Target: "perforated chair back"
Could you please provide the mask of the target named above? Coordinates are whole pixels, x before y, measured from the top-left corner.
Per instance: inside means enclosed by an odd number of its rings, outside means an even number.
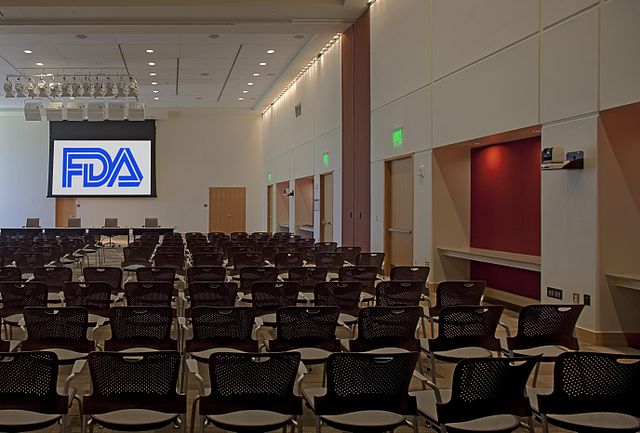
[[[395,266],[391,268],[390,276],[390,280],[415,281],[421,281],[425,285],[428,279],[430,271],[430,266]]]
[[[538,357],[506,358],[491,358],[474,358],[461,360],[456,366],[453,374],[451,399],[445,403],[437,404],[438,421],[443,424],[463,422],[495,415],[511,415],[519,417],[531,417],[531,408],[529,400],[525,394],[525,390],[529,376],[538,361]]]
[[[326,394],[315,398],[315,412],[319,415],[334,415],[352,412],[372,410],[386,411],[406,415],[416,415],[416,397],[409,395],[409,387],[418,358],[418,353],[410,352],[389,354],[337,353],[330,355],[326,364],[327,378],[327,389]]]
[[[337,242],[316,242],[314,246],[318,248],[320,252],[333,253],[335,253],[337,248]]]
[[[155,267],[166,267],[175,269],[177,273],[181,273],[184,271],[185,257],[183,253],[156,253],[154,257],[154,263]]]
[[[78,228],[82,227],[81,218],[71,217],[73,218],[68,218],[68,222],[67,227],[72,228]]]
[[[27,218],[26,223],[26,227],[29,228],[40,228],[40,222],[39,218]]]
[[[362,283],[357,281],[349,282],[334,281],[330,282],[321,282],[315,285],[314,290],[314,298],[316,306],[336,306],[340,308],[340,312],[352,315],[357,316],[360,310],[359,306],[359,302],[362,289]]]
[[[345,261],[355,266],[357,255],[361,253],[361,247],[354,247],[342,246],[336,248],[336,252],[343,254]]]
[[[466,305],[480,305],[486,284],[486,281],[444,281],[439,283],[436,288],[436,305],[430,308],[430,316],[438,316],[442,308],[451,306]]]
[[[286,351],[304,347],[313,347],[335,352],[340,351],[340,344],[335,335],[339,317],[339,308],[331,306],[295,307],[281,307],[276,314],[277,339],[270,342],[270,351]]]
[[[208,282],[215,281],[220,282],[225,281],[226,277],[226,269],[221,266],[195,266],[187,269],[187,283],[191,284],[195,282]]]
[[[34,281],[41,282],[46,284],[49,292],[56,293],[63,290],[64,283],[72,281],[73,276],[73,269],[62,267],[39,267],[33,269]]]
[[[444,307],[440,313],[437,338],[429,340],[429,346],[432,351],[444,351],[464,347],[480,347],[494,351],[500,351],[500,343],[495,335],[504,307],[500,306],[464,306]]]
[[[285,352],[283,353],[214,353],[209,360],[209,375],[211,379],[211,394],[200,399],[200,414],[207,415],[247,410],[261,410],[293,415],[302,414],[302,402],[300,397],[294,395],[294,386],[297,376],[300,359],[300,354],[296,352]]]
[[[640,394],[638,386],[640,382],[640,355],[632,355],[608,353],[580,352],[565,352],[558,356],[554,366],[553,383],[553,390],[550,395],[538,395],[538,405],[541,413],[548,414],[569,414],[593,412],[610,412],[627,414],[640,418]]]
[[[275,313],[279,308],[289,306],[295,306],[297,302],[300,285],[294,282],[263,281],[259,281],[254,283],[251,287],[253,305],[257,315],[261,315],[269,313]]]
[[[107,228],[117,228],[118,226],[118,218],[105,218],[104,227]]]
[[[252,252],[244,252],[242,253],[238,253],[233,255],[233,266],[236,271],[239,271],[245,267],[259,267],[264,265],[264,261],[262,253]]]
[[[150,228],[157,228],[159,227],[158,222],[158,218],[145,218],[143,227]]]
[[[0,410],[22,410],[50,414],[66,414],[68,410],[68,397],[59,395],[57,391],[58,371],[58,358],[55,353],[43,351],[35,352],[24,352],[0,353],[0,377],[4,378],[0,382]]]
[[[0,267],[0,282],[20,282],[22,277],[22,272],[19,268],[13,267]]]
[[[68,282],[64,284],[64,298],[66,306],[81,307],[86,309],[91,313],[106,317],[108,315],[111,301],[111,296],[112,288],[108,283],[100,281],[93,281],[91,282]]]
[[[28,339],[22,342],[22,350],[26,351],[59,348],[71,350],[81,353],[88,353],[94,349],[94,343],[87,339],[88,321],[88,312],[85,308],[71,307],[54,308],[44,307],[27,307],[23,310],[24,320],[28,335]]]
[[[520,311],[518,319],[518,331],[516,335],[507,339],[508,348],[514,350],[553,345],[564,347],[573,350],[579,350],[579,343],[574,334],[576,323],[585,305],[575,305],[545,304],[526,306]]]
[[[225,347],[252,352],[258,350],[258,341],[251,338],[254,324],[255,311],[250,307],[221,307],[199,306],[192,309],[191,315],[193,331],[193,340],[187,340],[185,350],[189,352],[203,350],[215,347]]]
[[[303,253],[303,259],[309,264],[316,264],[316,256],[321,253],[321,252],[320,248],[311,246],[304,246],[298,248],[298,251]],[[344,255],[342,255],[343,259],[344,262]]]
[[[105,341],[105,351],[119,351],[134,348],[148,348],[158,350],[176,350],[177,342],[171,339],[171,329],[173,321],[173,313],[171,307],[147,307],[119,306],[111,308],[110,315],[111,339]]]
[[[407,281],[397,280],[395,281],[383,281],[378,283],[376,287],[376,305],[381,306],[415,306],[419,305],[424,285],[421,281]]]
[[[88,414],[97,414],[128,409],[147,409],[167,413],[184,414],[186,410],[186,397],[177,393],[176,388],[180,369],[181,355],[176,351],[149,351],[145,352],[92,352],[88,358],[88,362],[92,386],[92,394],[83,396],[83,413]]]
[[[288,270],[288,280],[297,282],[300,286],[300,290],[303,292],[313,292],[315,285],[321,282],[325,282],[327,277],[328,269],[319,267],[295,267]]]
[[[344,256],[342,253],[328,252],[321,252],[315,255],[314,262],[317,267],[327,268],[329,272],[337,273],[340,268],[344,265]]]
[[[124,248],[123,247],[124,260],[121,265],[125,267],[132,265],[140,265],[149,266],[150,264],[149,260],[151,255],[151,249],[145,246],[129,246]]]
[[[44,255],[42,254],[26,252],[16,252],[14,255],[14,259],[16,266],[21,269],[25,273],[32,273],[34,268],[39,267],[43,267],[45,264],[44,259]]]
[[[128,306],[141,306],[145,307],[152,306],[171,306],[173,291],[173,284],[165,281],[140,281],[136,282],[129,282],[125,284],[125,298]]]
[[[275,266],[279,272],[288,272],[292,268],[298,267],[302,267],[303,263],[303,257],[302,253],[296,253],[280,252],[275,255]]]
[[[339,269],[338,274],[338,280],[346,282],[357,281],[362,283],[362,290],[367,293],[375,294],[375,281],[377,276],[378,270],[375,266],[344,266]]]
[[[365,253],[361,253],[356,256],[356,266],[370,266],[375,267],[378,273],[382,273],[383,272],[382,268],[384,263],[385,253],[383,252],[367,252]]]
[[[255,267],[245,267],[240,270],[240,289],[246,291],[250,291],[253,284],[258,281],[276,281],[278,276],[278,272],[276,268],[272,267],[257,266]]]
[[[48,292],[46,284],[38,282],[27,282],[23,283],[17,282],[0,282],[0,292],[3,304],[2,313],[3,317],[5,317],[22,312],[25,307],[47,307]]]
[[[222,266],[223,262],[223,254],[216,252],[200,252],[196,253],[193,253],[191,257],[194,266]]]
[[[176,271],[174,268],[166,267],[147,267],[143,268],[136,269],[136,275],[137,281],[141,281],[168,282],[173,283],[175,279]]]
[[[368,351],[375,349],[389,347],[405,349],[411,351],[417,351],[421,348],[419,341],[416,337],[416,330],[422,314],[422,308],[417,306],[405,307],[381,307],[377,306],[361,309],[358,316],[358,337],[350,343],[350,350],[354,352]]]
[[[83,277],[86,282],[105,282],[110,286],[113,293],[116,294],[121,291],[122,286],[123,272],[121,268],[113,267],[85,267],[83,270]]]
[[[191,304],[191,308],[199,306],[234,306],[237,298],[237,286],[234,282],[212,281],[197,281],[190,284],[188,289]]]

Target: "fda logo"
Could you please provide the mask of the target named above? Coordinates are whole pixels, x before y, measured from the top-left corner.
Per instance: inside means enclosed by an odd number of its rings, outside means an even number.
[[[112,187],[117,183],[117,187],[139,187],[143,179],[141,170],[130,148],[126,147],[120,148],[113,159],[108,152],[101,148],[64,147],[62,151],[62,188],[73,188],[74,178],[79,178],[76,182],[82,182],[82,188],[98,188],[103,186]]]

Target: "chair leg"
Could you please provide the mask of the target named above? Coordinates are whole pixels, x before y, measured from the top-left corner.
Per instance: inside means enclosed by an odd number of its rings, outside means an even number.
[[[67,416],[65,415],[63,415],[60,421],[61,423],[61,427],[60,429],[61,433],[66,433],[67,429],[66,427],[67,425]]]
[[[531,416],[527,417],[527,426],[529,433],[534,433],[534,429],[533,418],[534,417]]]
[[[533,387],[535,387],[536,386],[540,370],[541,362],[537,362],[534,370],[533,383]]]
[[[541,414],[541,421],[543,433],[549,433],[549,428],[546,414]]]
[[[81,429],[81,433],[85,433],[86,431],[86,418],[81,412],[80,417]]]
[[[191,419],[191,424],[190,433],[194,433],[195,429],[195,428],[196,408],[200,397],[199,396],[194,399],[194,400],[192,404]]]
[[[432,380],[434,384],[437,383],[436,364],[435,356],[432,354],[430,354],[430,365],[432,376]]]
[[[418,416],[414,416],[412,417],[412,421],[413,429],[414,433],[418,433],[419,430],[418,425],[419,420]]]
[[[298,433],[303,433],[302,415],[298,415],[297,418],[297,427]]]
[[[188,418],[186,413],[182,414],[180,416],[182,423],[181,427],[182,433],[187,433],[187,422]]]
[[[316,415],[315,418],[316,429],[316,433],[321,433],[321,421],[320,416]]]

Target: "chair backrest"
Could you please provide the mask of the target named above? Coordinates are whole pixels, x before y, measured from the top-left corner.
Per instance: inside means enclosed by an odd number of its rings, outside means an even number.
[[[276,312],[279,308],[287,306],[296,306],[300,286],[294,282],[264,281],[258,281],[251,286],[252,300],[257,315]]]
[[[527,305],[519,312],[518,323],[518,331],[516,335],[507,339],[508,347],[513,350],[552,345],[562,346],[572,350],[579,350],[579,343],[574,334],[576,323],[585,305],[570,304],[566,305],[554,304]]]
[[[315,261],[317,255],[321,253],[321,252],[320,248],[312,246],[302,246],[304,247],[299,247],[298,250],[299,251],[303,253],[303,259],[309,264],[316,264]],[[343,259],[344,262],[344,255],[342,255]],[[342,264],[339,265],[342,266]]]
[[[335,253],[337,248],[337,242],[316,242],[314,246],[318,248],[320,252]]]
[[[173,284],[165,281],[140,281],[136,282],[129,282],[125,284],[125,298],[128,306],[171,306],[173,291]]]
[[[116,351],[134,348],[150,348],[160,350],[168,350],[175,349],[177,345],[176,341],[171,339],[171,329],[173,321],[173,313],[171,307],[151,307],[117,306],[110,309],[109,320],[111,331],[111,339],[105,341],[105,351]]]
[[[226,270],[224,267],[215,265],[211,266],[203,266],[197,266],[191,267],[187,269],[187,283],[190,285],[195,282],[210,282],[214,281],[219,282],[225,281],[226,277]]]
[[[17,282],[0,282],[0,293],[2,298],[3,306],[2,312],[5,317],[16,312],[20,312],[25,307],[33,306],[36,307],[43,307],[47,306],[48,292],[46,284],[32,281],[23,283]]]
[[[234,254],[232,259],[234,268],[238,271],[245,267],[258,267],[264,265],[264,259],[262,254],[254,252],[244,252],[240,253]]]
[[[165,267],[174,268],[178,273],[184,269],[185,257],[183,253],[159,253],[157,252],[154,257],[154,263],[156,267]]]
[[[22,273],[20,269],[15,267],[0,267],[0,282],[20,282],[22,277]]]
[[[43,254],[34,253],[30,252],[16,252],[14,255],[14,259],[16,266],[26,273],[31,273],[35,267],[41,267],[45,266]]]
[[[469,305],[465,306],[444,307],[440,312],[437,338],[429,340],[429,346],[432,351],[442,351],[471,346],[484,348],[488,350],[500,351],[500,343],[495,335],[504,307],[500,306],[480,306]]]
[[[486,281],[445,281],[438,283],[436,289],[436,305],[431,309],[436,315],[443,307],[462,305],[480,305],[486,284]]]
[[[361,253],[356,256],[356,266],[371,266],[376,268],[377,272],[382,273],[382,267],[384,262],[385,254],[384,252],[368,252],[364,253]]]
[[[302,414],[302,402],[299,396],[294,395],[294,386],[296,381],[300,359],[300,354],[296,352],[272,353],[227,353],[214,353],[209,359],[209,374],[211,381],[211,394],[200,399],[200,414],[209,414],[247,410],[263,410],[293,415]]]
[[[316,266],[326,268],[331,272],[337,272],[344,264],[344,256],[342,253],[328,252],[320,252],[315,255],[314,262]]]
[[[325,282],[327,277],[328,269],[319,267],[296,267],[294,268],[290,268],[288,272],[288,280],[297,282],[300,286],[300,290],[304,292],[313,292],[315,285],[321,282]]]
[[[430,271],[430,266],[394,266],[391,270],[390,276],[390,280],[421,281],[423,285],[427,282]]]
[[[172,285],[174,281],[176,273],[176,269],[168,267],[144,267],[136,270],[136,275],[137,281],[141,281],[170,282]]]
[[[102,413],[127,409],[140,409],[159,410],[166,413],[186,413],[186,396],[177,394],[176,387],[180,371],[181,355],[176,351],[152,351],[150,352],[93,352],[89,354],[88,362],[92,386],[92,394],[83,397],[83,407],[86,413]]]
[[[191,315],[194,339],[186,341],[186,351],[196,351],[216,347],[228,347],[251,352],[258,350],[258,341],[251,338],[254,324],[255,312],[252,307],[222,307],[201,306],[192,308]]]
[[[296,253],[280,252],[275,255],[275,266],[279,272],[288,272],[292,268],[298,267],[302,267],[303,263],[303,257],[302,253]]]
[[[315,347],[335,352],[340,350],[340,344],[335,335],[339,317],[339,308],[335,306],[325,306],[303,307],[291,306],[293,307],[283,307],[277,310],[276,317],[277,339],[270,342],[270,351],[286,351],[301,347]]]
[[[158,218],[145,218],[144,226],[143,227],[151,228],[155,228],[159,227],[158,222]]]
[[[121,268],[113,267],[83,267],[83,277],[86,282],[105,282],[111,287],[112,291],[117,293],[122,287],[123,272]]]
[[[610,412],[623,413],[640,418],[640,394],[637,387],[640,382],[640,355],[631,355],[608,353],[580,352],[567,352],[560,354],[554,365],[553,384],[553,390],[551,394],[538,396],[540,413],[567,414],[589,412]]]
[[[336,306],[340,308],[340,312],[357,316],[359,312],[359,302],[362,289],[362,283],[357,281],[349,282],[334,281],[330,282],[321,282],[316,284],[314,288],[314,298],[316,306]]]
[[[118,218],[105,218],[104,227],[107,228],[117,228],[118,226]]]
[[[240,289],[246,291],[250,291],[253,284],[258,281],[276,281],[278,276],[278,272],[276,268],[272,267],[256,266],[254,267],[245,267],[240,270]]]
[[[375,294],[375,281],[379,270],[374,266],[344,266],[339,269],[338,274],[339,281],[351,282],[349,281],[356,281],[361,282],[363,291],[371,294]]]
[[[359,411],[378,410],[408,415],[416,415],[416,398],[409,395],[409,387],[419,354],[415,352],[386,354],[344,353],[336,353],[329,356],[325,369],[327,373],[327,390],[325,394],[315,398],[315,412],[319,415],[332,415]]]
[[[223,254],[216,252],[199,252],[192,254],[192,261],[194,266],[222,266],[223,260]]]
[[[420,281],[408,281],[396,280],[394,281],[383,281],[378,283],[376,287],[376,305],[381,306],[406,306],[419,305],[422,293],[424,287],[424,283]]]
[[[61,348],[73,350],[82,353],[87,353],[93,350],[94,343],[87,339],[88,321],[88,313],[86,309],[77,307],[27,307],[22,311],[28,335],[28,339],[22,342],[22,350],[39,350],[51,348]]]
[[[5,379],[0,381],[0,410],[22,410],[52,414],[66,414],[68,410],[68,397],[59,395],[57,391],[58,371],[58,358],[55,353],[46,351],[32,352],[20,352],[0,353],[0,377]]]
[[[438,421],[442,424],[463,422],[495,415],[512,415],[520,417],[531,417],[531,408],[529,400],[525,393],[526,384],[531,372],[538,361],[539,357],[505,358],[492,357],[490,358],[477,358],[463,359],[456,365],[453,375],[452,383],[451,398],[448,402],[437,404]]]
[[[414,306],[408,307],[377,307],[361,308],[358,317],[358,337],[350,343],[350,350],[355,352],[366,351],[386,347],[395,347],[413,351],[420,351],[420,342],[416,337],[416,330],[423,311],[421,307]]]
[[[62,290],[65,283],[71,281],[73,277],[73,271],[71,268],[59,267],[38,267],[33,269],[34,281],[46,283],[49,292],[58,292]]]
[[[124,260],[123,266],[127,266],[132,264],[143,265],[149,265],[149,259],[151,255],[151,249],[145,246],[135,246],[131,245],[123,248]]]
[[[87,309],[89,312],[101,315],[108,313],[110,307],[112,287],[107,283],[102,281],[92,281],[90,282],[68,282],[64,284],[64,294],[65,304],[68,306],[81,307]]]
[[[39,218],[27,218],[26,223],[26,227],[29,228],[39,228],[40,226],[40,222]]]
[[[199,306],[234,306],[237,298],[237,286],[234,282],[212,281],[197,281],[189,284],[189,292],[191,308]]]
[[[81,218],[73,217],[69,218],[68,219],[67,227],[74,228],[78,228],[82,227]]]
[[[355,265],[357,255],[361,253],[361,247],[355,247],[341,246],[336,248],[336,252],[343,254],[345,261],[351,263],[349,264]]]

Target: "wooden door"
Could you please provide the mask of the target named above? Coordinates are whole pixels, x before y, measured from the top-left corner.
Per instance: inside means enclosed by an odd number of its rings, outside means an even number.
[[[333,242],[333,174],[329,173],[321,176],[320,185],[320,242]]]
[[[404,266],[413,265],[413,157],[408,157],[385,162],[385,239],[386,267],[385,272],[389,272],[392,266]]]
[[[266,231],[268,232],[272,232],[273,230],[273,185],[268,185],[267,188],[267,224]]]
[[[239,231],[246,231],[246,187],[209,187],[209,232],[217,231],[227,233]]]
[[[58,197],[56,200],[56,214],[55,221],[56,227],[67,227],[68,219],[71,218],[75,218],[77,215],[77,207],[76,198],[62,197]]]

